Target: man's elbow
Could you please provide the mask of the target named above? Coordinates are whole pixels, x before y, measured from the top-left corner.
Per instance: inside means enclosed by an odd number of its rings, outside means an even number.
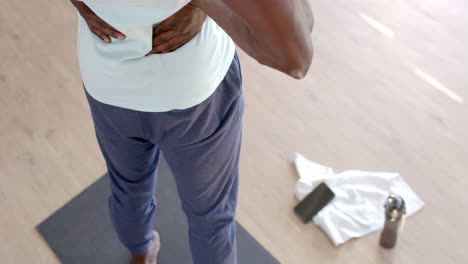
[[[313,54],[313,50],[312,45],[308,45],[307,49],[296,47],[287,47],[287,49],[280,49],[274,52],[263,52],[260,56],[256,56],[259,63],[275,69],[286,74],[291,77],[297,79],[301,79],[305,78],[308,72],[312,62]],[[295,52],[284,52],[284,50],[289,50]],[[272,56],[275,52],[276,56]]]
[[[303,67],[299,67],[285,73],[292,77],[298,80],[305,78],[307,74],[310,67],[310,63],[309,66]]]
[[[292,61],[289,65],[283,72],[292,77],[299,80],[305,78],[310,68],[312,62],[313,56],[313,52],[312,50],[306,55],[298,58]]]

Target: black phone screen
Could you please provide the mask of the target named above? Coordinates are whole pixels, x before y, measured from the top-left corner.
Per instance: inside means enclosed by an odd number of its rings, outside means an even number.
[[[310,193],[301,201],[295,206],[294,211],[299,218],[305,223],[309,221],[322,209],[336,196],[331,189],[324,183],[321,183]]]

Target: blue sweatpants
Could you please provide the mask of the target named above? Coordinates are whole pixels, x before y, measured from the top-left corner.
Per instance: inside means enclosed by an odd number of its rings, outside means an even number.
[[[144,254],[147,250],[152,236],[154,212],[156,207],[155,190],[159,157],[162,152],[175,178],[177,189],[189,225],[189,242],[194,264],[237,264],[235,217],[238,188],[238,168],[241,143],[244,103],[240,65],[236,54],[227,74],[211,96],[198,105],[186,109],[163,112],[143,112],[118,107],[98,102],[86,92],[91,111],[98,143],[106,162],[111,184],[111,194],[108,205],[113,226],[122,244],[134,254]]]

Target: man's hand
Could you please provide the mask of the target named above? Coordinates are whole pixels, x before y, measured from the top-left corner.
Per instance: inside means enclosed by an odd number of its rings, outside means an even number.
[[[165,53],[174,51],[188,42],[199,33],[207,16],[202,10],[190,4],[188,4],[176,13],[159,24],[153,29],[153,48],[147,55],[159,53]]]
[[[110,36],[117,38],[121,40],[125,39],[125,35],[114,28],[107,23],[96,15],[86,4],[80,1],[76,0],[70,0],[72,4],[76,7],[78,11],[87,23],[91,31],[99,37],[106,42],[110,44],[111,40]]]

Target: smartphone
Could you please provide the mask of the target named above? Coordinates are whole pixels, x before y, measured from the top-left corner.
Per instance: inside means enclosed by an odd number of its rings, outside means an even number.
[[[305,223],[309,222],[312,218],[332,200],[336,196],[333,192],[325,183],[321,183],[310,193],[301,201],[294,207],[294,211],[297,216]]]

